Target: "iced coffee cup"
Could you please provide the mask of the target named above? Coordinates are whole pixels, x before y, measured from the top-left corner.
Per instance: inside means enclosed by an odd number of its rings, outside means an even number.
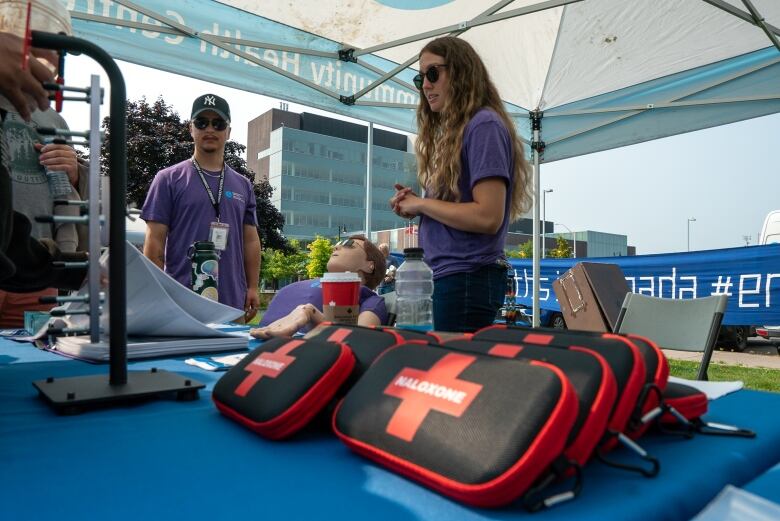
[[[361,280],[357,273],[349,272],[339,273],[325,273],[321,279],[321,283],[323,298],[323,314],[326,321],[344,324],[357,325],[359,310],[359,297]]]

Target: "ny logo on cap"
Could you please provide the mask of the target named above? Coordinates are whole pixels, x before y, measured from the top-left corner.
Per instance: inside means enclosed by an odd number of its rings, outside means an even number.
[[[243,369],[250,373],[238,386],[233,393],[242,397],[246,396],[253,387],[263,377],[276,378],[297,359],[289,354],[289,353],[305,342],[301,340],[291,340],[274,352],[264,352]]]
[[[204,105],[216,106],[216,101],[214,96],[207,95],[204,99]]]
[[[392,416],[386,428],[387,433],[411,443],[420,426],[431,411],[435,411],[458,418],[465,412],[482,389],[482,385],[459,379],[459,375],[477,359],[473,356],[451,353],[438,360],[427,372],[407,367],[400,371],[384,391],[384,394],[401,399],[401,403]]]

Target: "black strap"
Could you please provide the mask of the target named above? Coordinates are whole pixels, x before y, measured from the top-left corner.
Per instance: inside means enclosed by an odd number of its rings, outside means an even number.
[[[206,180],[205,176],[201,167],[194,157],[191,160],[195,168],[199,175],[203,185],[205,188],[210,201],[216,213],[217,222],[220,222],[220,204],[223,192],[225,173],[225,168],[224,163],[220,174],[218,190],[217,196],[215,197]]]

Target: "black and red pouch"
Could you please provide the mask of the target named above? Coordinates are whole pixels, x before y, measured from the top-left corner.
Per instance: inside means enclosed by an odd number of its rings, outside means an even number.
[[[306,334],[306,339],[316,339],[321,341],[338,342],[349,346],[356,358],[356,362],[351,380],[358,379],[380,354],[389,348],[405,341],[405,337],[399,334],[397,329],[389,328],[377,328],[339,324],[328,322],[324,322]]]
[[[578,398],[578,417],[568,439],[564,455],[584,466],[605,434],[610,415],[617,397],[617,388],[613,374],[603,357],[595,352],[584,348],[556,349],[534,345],[507,344],[502,342],[461,339],[457,338],[443,342],[444,347],[465,351],[509,358],[514,358],[543,361],[559,367],[570,381]]]
[[[600,443],[596,453],[597,457],[605,463],[616,467],[638,472],[648,477],[654,477],[660,469],[660,462],[634,442],[629,435],[633,420],[641,419],[641,411],[646,408],[653,409],[658,405],[658,398],[656,394],[644,392],[648,373],[640,348],[635,343],[620,335],[539,328],[535,329],[502,325],[494,325],[481,329],[472,335],[473,340],[503,342],[512,344],[548,346],[554,348],[574,350],[587,349],[595,352],[602,356],[612,370],[617,386],[617,399],[611,413],[605,437]],[[608,460],[605,455],[620,442],[648,464],[640,466],[629,465]],[[643,401],[649,394],[656,397],[646,406]]]
[[[577,417],[577,397],[571,384],[560,369],[544,362],[509,359],[455,351],[433,346],[407,343],[385,351],[348,393],[339,405],[333,419],[333,428],[338,437],[354,451],[388,468],[450,497],[471,505],[489,507],[505,505],[522,496],[527,508],[535,509],[574,497],[580,489],[580,472],[573,489],[541,499],[537,499],[552,480],[546,478],[552,469],[564,472],[576,464],[566,462],[562,455],[570,431]]]
[[[351,374],[355,363],[355,358],[348,346],[342,343],[303,339],[277,338],[266,342],[250,353],[226,373],[215,385],[212,395],[213,400],[221,413],[265,437],[274,440],[289,437],[309,423],[329,402]]]
[[[678,382],[669,382],[663,394],[663,413],[659,420],[659,427],[663,432],[686,435],[689,437],[696,433],[713,435],[747,437],[755,437],[755,432],[732,425],[705,421],[702,417],[708,412],[708,397],[704,392],[694,387]]]

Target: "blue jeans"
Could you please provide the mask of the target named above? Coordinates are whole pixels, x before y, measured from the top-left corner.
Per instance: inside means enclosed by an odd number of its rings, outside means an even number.
[[[454,274],[437,279],[434,284],[433,303],[434,329],[438,331],[471,332],[494,323],[498,311],[503,304],[507,282],[507,268],[495,262],[471,272]]]

